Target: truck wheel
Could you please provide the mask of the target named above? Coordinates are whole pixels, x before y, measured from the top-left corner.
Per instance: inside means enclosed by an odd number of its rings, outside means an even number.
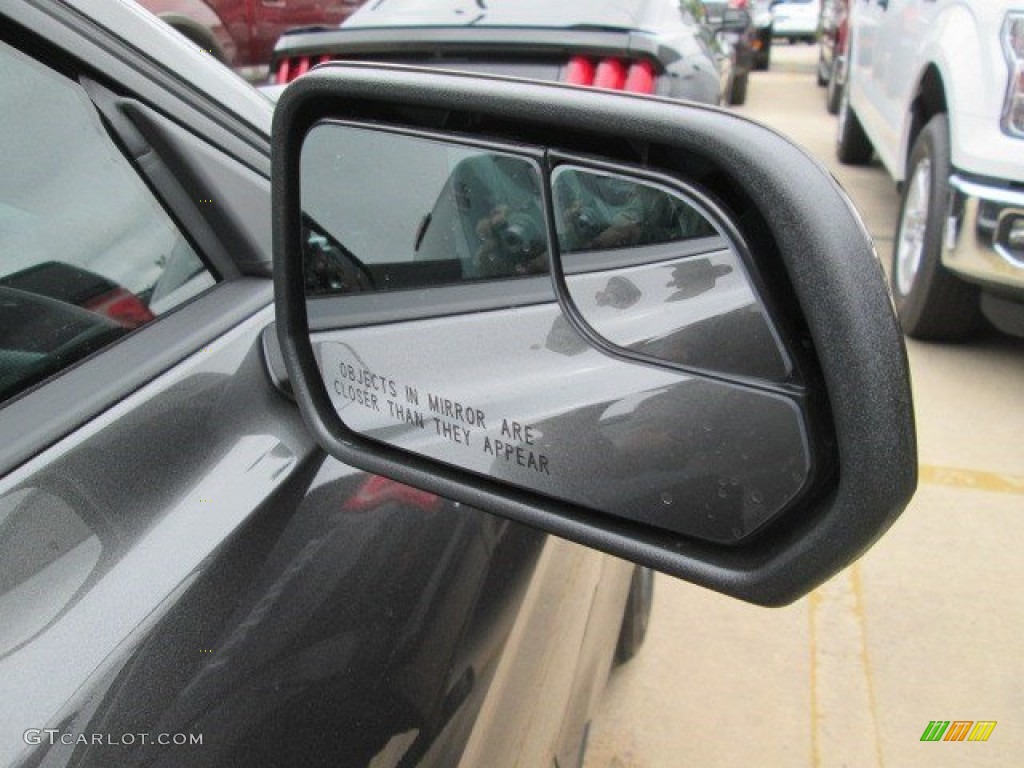
[[[640,566],[635,566],[633,573],[615,655],[615,664],[622,664],[632,659],[638,652],[644,641],[648,627],[653,600],[654,573],[651,569]]]
[[[851,165],[864,165],[870,161],[873,153],[873,148],[858,118],[849,104],[849,79],[841,90],[841,94],[838,114],[837,137],[837,157],[841,163]]]
[[[830,74],[826,88],[826,108],[829,114],[835,115],[839,112],[841,92],[842,89],[838,81],[838,75],[839,65],[834,59]]]
[[[740,76],[734,76],[731,87],[729,97],[729,104],[737,106],[743,105],[746,101],[749,77],[749,73],[745,73]]]
[[[919,134],[913,146],[903,187],[901,208],[895,237],[890,280],[897,310],[904,333],[914,338],[933,340],[964,339],[979,327],[980,315],[978,289],[950,273],[941,263],[946,213],[949,209],[950,141],[947,115],[940,114],[933,117]]]

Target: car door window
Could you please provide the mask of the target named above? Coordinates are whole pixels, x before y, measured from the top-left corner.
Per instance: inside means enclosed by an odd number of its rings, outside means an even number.
[[[78,84],[7,45],[0,43],[0,105],[0,134],[2,165],[0,176],[0,402],[10,398],[157,317],[211,286],[216,280],[106,132],[92,104]]]

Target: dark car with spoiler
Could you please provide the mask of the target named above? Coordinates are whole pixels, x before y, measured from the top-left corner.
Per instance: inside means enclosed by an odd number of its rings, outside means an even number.
[[[711,26],[702,10],[696,14],[690,4],[669,0],[630,0],[623,2],[576,0],[554,3],[539,0],[441,0],[428,4],[411,0],[386,0],[365,5],[335,30],[300,30],[281,36],[270,65],[274,84],[287,84],[318,64],[333,60],[368,60],[560,82],[709,103],[733,102],[734,79],[747,76],[736,68],[735,48],[718,33],[747,28],[750,16],[732,8]]]

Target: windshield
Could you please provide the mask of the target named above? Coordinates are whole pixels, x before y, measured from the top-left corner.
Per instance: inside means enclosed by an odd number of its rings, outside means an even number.
[[[377,0],[371,1],[344,23],[345,27],[418,26],[494,26],[634,29],[651,27],[653,18],[666,8],[679,15],[674,0],[560,0],[556,3],[549,0]]]

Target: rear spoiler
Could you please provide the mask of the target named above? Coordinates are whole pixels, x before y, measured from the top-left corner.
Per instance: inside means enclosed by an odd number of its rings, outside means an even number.
[[[377,55],[432,55],[480,53],[492,54],[498,52],[522,56],[536,55],[551,56],[588,55],[598,57],[643,57],[655,60],[665,67],[681,57],[674,49],[661,45],[651,36],[638,32],[597,30],[479,27],[404,27],[400,28],[343,28],[326,31],[294,31],[282,35],[275,48],[271,64],[272,70],[281,59],[296,57],[349,56],[356,58]]]

